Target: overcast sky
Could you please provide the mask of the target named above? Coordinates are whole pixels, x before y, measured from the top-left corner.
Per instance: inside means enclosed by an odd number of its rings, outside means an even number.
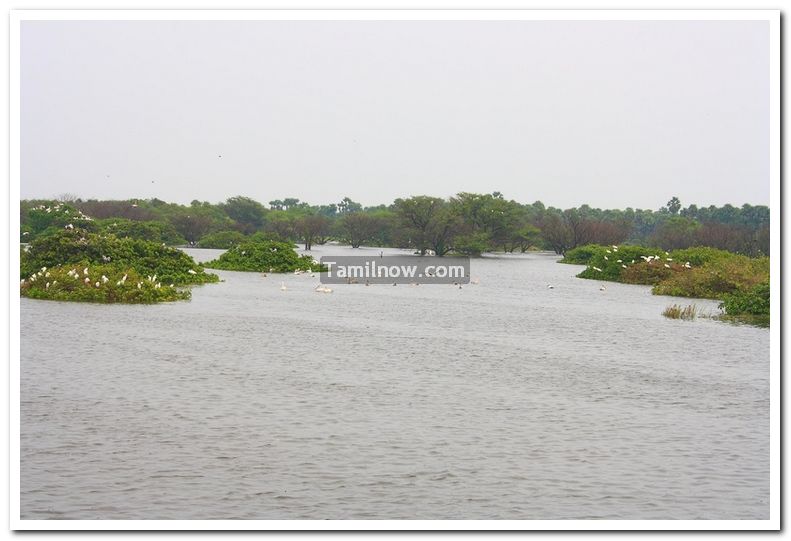
[[[238,194],[265,201],[293,196],[314,204],[336,202],[346,195],[366,205],[392,202],[397,197],[423,194],[447,197],[459,191],[502,192],[508,198],[566,208],[584,203],[603,208],[659,208],[674,194],[685,204],[769,204],[769,109],[768,22],[579,22],[509,21],[477,22],[270,22],[28,21],[22,23],[21,197],[52,197],[67,192],[85,198],[151,198],[184,203],[196,199],[217,202]]]

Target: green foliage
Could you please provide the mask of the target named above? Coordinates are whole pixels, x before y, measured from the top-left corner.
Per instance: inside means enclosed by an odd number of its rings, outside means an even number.
[[[63,265],[86,263],[90,265],[100,265],[111,263],[123,269],[133,269],[141,275],[157,275],[163,283],[181,285],[214,282],[219,281],[216,275],[207,273],[189,256],[180,250],[149,241],[127,238],[119,239],[113,235],[88,233],[83,230],[76,229],[62,231],[34,240],[20,256],[20,271],[22,276],[30,275],[43,267],[53,268]]]
[[[577,276],[583,278],[611,281],[624,281],[622,277],[625,270],[634,265],[644,262],[647,258],[651,258],[652,265],[663,268],[666,255],[663,251],[653,248],[639,246],[624,245],[620,246],[602,246],[599,251],[588,247],[586,251],[592,254],[588,261],[588,267]],[[631,282],[632,283],[644,283],[637,281]]]
[[[711,260],[699,267],[693,267],[683,272],[675,273],[667,279],[656,285],[652,290],[654,294],[701,298],[722,299],[731,294],[746,291],[769,279],[769,258],[758,258],[754,259],[735,254],[729,254],[729,256]]]
[[[221,231],[204,236],[201,238],[197,245],[201,248],[226,249],[230,248],[243,242],[248,238],[245,235],[237,231]]]
[[[186,240],[175,228],[172,224],[156,221],[136,221],[125,219],[111,218],[98,221],[97,222],[102,232],[112,234],[119,238],[130,238],[174,245],[185,244]]]
[[[488,244],[489,239],[487,234],[482,232],[458,236],[454,242],[454,250],[460,254],[472,256],[479,256],[488,249],[489,243]]]
[[[720,306],[729,315],[742,315],[769,316],[770,312],[770,285],[768,281],[757,284],[750,288],[725,295]]]
[[[142,277],[133,269],[118,264],[92,265],[82,261],[75,265],[58,266],[53,268],[43,267],[25,277],[20,284],[20,296],[36,299],[84,302],[109,303],[151,303],[181,300],[190,298],[190,291],[182,290],[153,276]]]
[[[700,266],[711,261],[726,259],[734,255],[730,252],[710,247],[690,247],[690,248],[675,250],[670,253],[673,259],[683,264],[688,262],[693,266]]]
[[[92,218],[84,214],[73,206],[64,203],[53,201],[47,201],[23,210],[21,216],[21,231],[20,242],[30,242],[40,236],[48,235],[63,229],[79,228],[90,231],[94,231],[98,229]]]
[[[320,270],[320,265],[314,262],[313,258],[307,255],[299,256],[293,248],[293,244],[274,241],[260,241],[258,242],[245,242],[230,249],[217,259],[205,264],[209,268],[239,271],[272,272],[292,272],[296,270]]]
[[[600,256],[606,253],[606,247],[604,246],[593,244],[588,244],[567,251],[564,256],[559,262],[569,264],[588,264],[594,256]]]

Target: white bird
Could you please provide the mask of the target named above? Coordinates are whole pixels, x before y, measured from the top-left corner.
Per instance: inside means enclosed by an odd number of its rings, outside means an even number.
[[[99,288],[100,287],[100,283],[98,280],[95,284],[95,287]]]
[[[594,266],[592,268],[598,272],[602,272],[603,271],[599,268]]]
[[[86,285],[88,283],[90,283],[90,278],[88,277],[86,277],[84,281],[85,281]]]
[[[198,273],[192,269],[189,269],[188,272],[190,274],[195,275]]]
[[[280,289],[280,291],[286,291],[287,289],[287,288],[284,282],[281,282]]]
[[[140,282],[137,283],[137,288],[140,289],[141,289],[142,285],[142,283]]]
[[[604,259],[608,261],[609,260],[607,256],[605,254]]]
[[[670,264],[669,266],[666,262],[664,265],[665,268],[670,268]]]
[[[627,268],[627,266],[622,264],[621,267],[625,269]]]
[[[106,283],[110,280],[104,275],[101,276],[102,283]]]
[[[48,289],[50,286],[50,282],[47,282],[45,286],[45,289]]]
[[[88,268],[86,268],[88,267],[84,268],[83,273],[84,275],[88,275]]]
[[[600,286],[599,290],[601,291],[605,291],[606,290],[605,286],[601,285],[603,286]]]

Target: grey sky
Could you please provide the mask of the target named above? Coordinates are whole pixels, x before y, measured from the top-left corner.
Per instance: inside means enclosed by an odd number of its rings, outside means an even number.
[[[21,197],[50,197],[67,192],[86,198],[152,197],[185,203],[195,199],[217,202],[238,194],[264,201],[291,196],[316,204],[335,202],[346,196],[368,205],[391,202],[396,197],[421,194],[449,196],[459,191],[502,192],[509,198],[567,208],[585,203],[604,208],[658,208],[675,194],[686,204],[769,204],[769,103],[768,22],[578,22],[510,21],[478,22],[270,22],[28,21],[22,23]]]

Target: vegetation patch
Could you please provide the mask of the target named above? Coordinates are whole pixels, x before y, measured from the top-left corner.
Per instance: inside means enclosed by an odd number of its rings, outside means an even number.
[[[673,304],[665,308],[663,312],[663,316],[673,319],[694,320],[697,315],[698,311],[697,307],[694,304],[683,307],[677,304]]]
[[[290,242],[264,241],[246,242],[233,247],[216,259],[205,264],[206,268],[240,271],[285,273],[298,270],[307,271],[321,271],[321,266],[309,255],[298,255]]]
[[[190,298],[190,292],[176,287],[175,284],[162,283],[161,278],[155,275],[141,276],[133,268],[122,269],[118,264],[95,265],[81,261],[79,265],[68,265],[51,268],[44,266],[22,279],[20,285],[20,294],[24,297],[36,299],[83,302],[145,304],[180,300]]]
[[[206,273],[201,265],[197,264],[192,258],[180,250],[154,242],[129,238],[119,238],[110,234],[97,234],[78,229],[64,229],[50,235],[40,237],[29,244],[26,250],[22,250],[20,256],[20,272],[22,277],[29,276],[43,268],[53,268],[79,264],[89,266],[112,264],[118,272],[126,272],[131,269],[141,276],[156,275],[163,284],[186,285],[216,282],[220,279],[214,274]]]
[[[237,231],[220,231],[215,233],[209,234],[201,238],[197,245],[199,248],[220,249],[228,249],[244,242],[248,240],[248,237]]]

